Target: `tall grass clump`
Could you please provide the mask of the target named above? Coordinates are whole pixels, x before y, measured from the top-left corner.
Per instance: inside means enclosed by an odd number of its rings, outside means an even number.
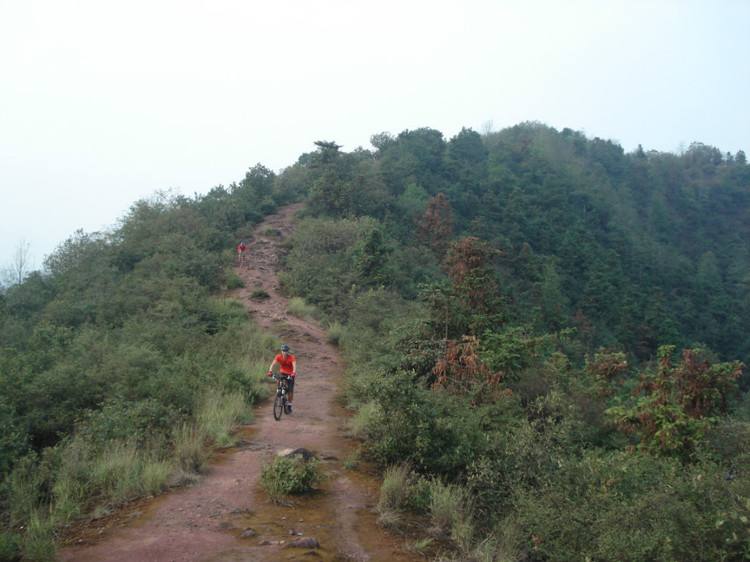
[[[174,452],[174,457],[177,467],[183,472],[189,475],[202,473],[204,469],[210,454],[205,445],[207,437],[203,431],[193,424],[185,422],[176,427],[173,434]]]
[[[59,467],[52,488],[51,516],[55,524],[63,524],[95,507],[113,507],[145,494],[150,495],[158,493],[165,488],[173,465],[162,457],[158,447],[140,445],[132,440],[113,440],[100,447],[93,446],[84,438],[76,437],[61,449]]]
[[[263,465],[261,477],[261,485],[273,501],[278,502],[290,495],[299,495],[311,492],[322,478],[319,463],[316,459],[306,460],[300,457],[277,457],[272,461]]]
[[[349,434],[358,439],[366,439],[372,435],[373,430],[381,426],[383,413],[382,409],[378,403],[373,401],[364,404],[349,421]]]
[[[287,309],[290,315],[305,319],[314,318],[317,316],[317,310],[315,306],[310,304],[307,304],[303,298],[299,297],[294,297],[289,300]]]
[[[456,484],[445,483],[438,479],[433,479],[429,485],[429,509],[432,526],[431,531],[437,535],[448,535],[455,544],[464,551],[470,547],[473,534],[472,511],[470,495],[466,489]]]
[[[54,529],[52,523],[49,518],[35,512],[30,516],[22,544],[23,559],[32,562],[50,562],[55,560],[56,550],[54,536]]]
[[[338,321],[334,321],[328,326],[327,331],[327,341],[332,344],[338,346],[340,345],[341,341],[344,331],[343,325]]]
[[[171,462],[164,460],[148,460],[143,466],[141,478],[141,488],[144,493],[150,495],[157,495],[167,488],[169,480],[173,467]]]
[[[386,469],[381,487],[379,499],[377,506],[378,518],[378,522],[384,526],[392,526],[397,524],[400,520],[400,512],[406,507],[409,496],[409,490],[413,477],[412,478],[411,467],[405,463],[398,465],[392,466]]]
[[[251,418],[250,408],[241,392],[236,391],[226,393],[210,388],[201,398],[196,417],[196,422],[202,433],[215,445],[219,447],[231,446],[234,442],[231,433],[239,423],[248,422]]]

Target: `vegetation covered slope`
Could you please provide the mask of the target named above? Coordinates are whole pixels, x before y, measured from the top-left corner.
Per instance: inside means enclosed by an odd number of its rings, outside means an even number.
[[[417,542],[436,556],[483,560],[742,560],[750,554],[750,401],[741,393],[743,365],[750,353],[750,169],[742,152],[732,155],[695,143],[682,155],[637,151],[626,155],[618,144],[532,123],[483,136],[465,129],[447,142],[439,131],[425,129],[373,136],[374,149],[343,153],[334,142],[322,142],[290,169],[309,191],[309,217],[298,227],[287,259],[286,288],[324,310],[350,359],[348,401],[357,411],[351,429],[363,442],[363,453],[388,469],[380,505],[383,524],[400,525],[407,510],[429,519],[430,535]]]
[[[417,543],[432,556],[485,560],[742,560],[750,554],[750,409],[741,362],[750,358],[750,169],[742,152],[731,155],[697,143],[680,155],[639,150],[627,154],[615,143],[532,123],[481,136],[467,129],[448,140],[432,128],[373,136],[373,150],[346,151],[326,141],[277,176],[260,165],[251,169],[243,181],[196,198],[162,198],[136,203],[117,228],[106,234],[76,234],[50,257],[44,269],[0,293],[0,496],[5,532],[0,533],[0,558],[49,559],[53,531],[80,515],[99,514],[131,497],[154,492],[201,469],[206,444],[227,442],[227,432],[259,390],[246,363],[267,345],[238,308],[215,295],[234,280],[226,272],[232,246],[250,224],[283,202],[306,196],[308,212],[290,244],[283,285],[318,307],[327,317],[350,362],[347,399],[357,413],[351,425],[366,455],[388,469],[379,508],[383,525],[402,525],[416,514],[429,532]]]
[[[210,446],[230,444],[230,427],[249,414],[249,404],[264,391],[256,379],[271,343],[250,323],[242,305],[219,296],[220,289],[241,281],[228,270],[238,238],[247,236],[253,223],[292,196],[269,170],[256,165],[239,184],[215,188],[206,195],[190,199],[165,195],[136,203],[111,233],[76,233],[46,260],[45,269],[0,293],[0,503],[4,532],[0,532],[0,560],[13,560],[21,553],[28,559],[47,559],[54,555],[54,531],[80,516],[105,514],[116,505],[140,495],[156,493],[168,485],[192,478],[203,466]]]

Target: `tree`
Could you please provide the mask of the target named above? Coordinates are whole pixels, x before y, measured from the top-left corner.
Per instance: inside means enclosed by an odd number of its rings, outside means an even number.
[[[425,211],[419,220],[417,226],[418,239],[423,243],[429,246],[439,259],[445,254],[453,232],[452,209],[449,201],[443,193],[439,193],[429,200]]]
[[[688,457],[693,452],[714,419],[727,413],[729,400],[738,392],[737,382],[744,367],[739,361],[712,364],[707,358],[707,352],[699,348],[683,350],[680,364],[673,365],[674,346],[661,346],[658,351],[658,363],[655,369],[644,371],[634,392],[636,399],[634,405],[612,407],[608,410],[622,430],[639,436],[639,447]]]
[[[341,154],[338,150],[343,146],[331,141],[315,141],[314,143],[318,148],[314,161],[314,165],[324,165],[333,163]]]
[[[502,391],[501,384],[503,376],[501,372],[494,372],[481,360],[478,352],[479,348],[479,340],[473,336],[464,336],[460,341],[450,340],[446,342],[446,350],[438,360],[433,370],[436,379],[433,385],[433,389],[444,389],[451,393],[472,396],[472,403],[477,403],[497,400],[501,394],[510,394],[509,390]]]
[[[258,163],[247,172],[243,181],[241,182],[243,186],[248,186],[255,194],[259,200],[261,200],[271,195],[273,189],[275,174],[263,165]]]
[[[371,145],[375,147],[379,151],[383,151],[395,142],[395,138],[390,133],[386,132],[382,132],[373,135],[370,137],[370,141]]]
[[[445,266],[453,287],[453,291],[461,307],[468,311],[472,317],[469,328],[475,333],[480,333],[494,323],[500,312],[500,302],[497,278],[491,262],[500,252],[485,242],[475,237],[464,237],[452,243],[445,260]]]
[[[21,284],[29,273],[31,268],[30,249],[30,243],[24,239],[21,239],[18,244],[14,252],[11,263],[3,270],[3,280],[4,284],[11,285]]]

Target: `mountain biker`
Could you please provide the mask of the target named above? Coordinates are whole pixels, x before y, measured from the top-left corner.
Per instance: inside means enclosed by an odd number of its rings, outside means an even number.
[[[294,383],[296,376],[296,357],[290,353],[290,347],[286,344],[282,344],[280,349],[281,353],[276,355],[269,368],[267,374],[269,377],[273,375],[273,368],[275,364],[279,365],[280,374],[287,377],[288,385],[288,402],[289,414],[292,410]]]
[[[245,259],[245,251],[247,250],[247,246],[245,242],[245,240],[241,240],[237,246],[236,248],[239,264],[241,265],[244,263]]]

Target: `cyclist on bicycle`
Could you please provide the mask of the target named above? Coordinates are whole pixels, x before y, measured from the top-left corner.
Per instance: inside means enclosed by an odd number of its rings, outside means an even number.
[[[281,344],[281,353],[276,355],[269,368],[267,376],[271,377],[273,374],[273,368],[275,364],[279,364],[279,370],[281,375],[286,377],[288,382],[288,406],[290,414],[292,409],[294,383],[296,376],[296,357],[290,353],[290,347],[286,344]]]
[[[247,245],[245,240],[241,240],[236,248],[238,260],[239,265],[243,265],[246,260],[246,255]]]

